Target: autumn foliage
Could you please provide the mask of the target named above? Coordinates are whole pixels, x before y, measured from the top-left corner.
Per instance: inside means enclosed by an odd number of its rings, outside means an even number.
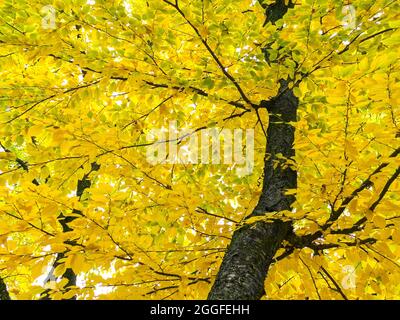
[[[227,0],[165,1],[47,0],[0,0],[0,276],[12,299],[206,299],[234,231],[257,220],[279,219],[292,222],[296,237],[316,236],[307,244],[284,240],[266,277],[264,299],[397,299],[400,291],[400,185],[399,181],[400,125],[400,7],[398,2],[389,0],[352,0],[356,19],[347,23],[342,1],[297,0],[281,20],[265,23],[265,6],[273,1]],[[282,78],[299,100],[294,147],[295,157],[280,160],[297,171],[297,188],[286,192],[297,197],[292,209],[247,220],[261,194],[268,113],[259,103],[277,95]],[[234,164],[211,164],[148,163],[146,150],[156,141],[147,134],[154,128],[168,128],[173,120],[179,129],[190,128],[194,134],[208,128],[255,129],[254,168],[250,175],[238,176]],[[178,150],[185,147],[188,136],[177,136],[174,142]]]

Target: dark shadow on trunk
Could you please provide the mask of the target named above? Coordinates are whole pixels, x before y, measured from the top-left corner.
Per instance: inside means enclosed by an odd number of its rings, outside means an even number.
[[[7,287],[3,279],[0,276],[0,300],[11,300],[11,299],[9,295],[9,291],[8,293]]]

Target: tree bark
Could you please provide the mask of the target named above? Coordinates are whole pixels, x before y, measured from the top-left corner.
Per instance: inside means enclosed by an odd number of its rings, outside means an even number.
[[[0,301],[3,300],[11,300],[10,296],[9,295],[9,291],[8,293],[7,287],[3,279],[0,276]]]
[[[283,241],[291,229],[291,224],[277,219],[271,222],[261,221],[246,225],[235,231],[222,263],[215,282],[207,299],[212,300],[253,300],[260,299],[264,293],[264,282],[273,258]],[[298,100],[287,87],[287,81],[281,79],[281,85],[278,95],[268,101],[262,101],[259,107],[268,109],[269,115],[269,123],[267,133],[267,143],[264,167],[264,178],[262,192],[258,203],[251,214],[246,218],[265,215],[269,213],[285,210],[290,210],[294,199],[293,195],[285,195],[285,190],[297,188],[297,173],[289,167],[279,154],[286,158],[292,158],[295,153],[293,147],[295,129],[289,122],[296,122]]]

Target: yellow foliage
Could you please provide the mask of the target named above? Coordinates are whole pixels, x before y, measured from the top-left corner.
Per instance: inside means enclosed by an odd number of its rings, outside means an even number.
[[[51,299],[62,299],[202,299],[206,298],[234,231],[246,224],[279,219],[292,222],[296,235],[323,234],[307,248],[295,248],[293,254],[272,264],[265,283],[266,295],[262,299],[339,299],[343,297],[335,287],[334,280],[349,299],[399,299],[400,235],[399,231],[400,183],[397,177],[388,187],[388,180],[398,168],[398,155],[390,156],[400,148],[400,43],[398,25],[399,4],[395,1],[377,0],[366,6],[365,1],[355,0],[357,27],[344,26],[338,1],[300,1],[275,25],[268,23],[264,26],[265,12],[259,2],[249,0],[179,1],[184,17],[166,1],[53,1],[55,24],[44,20],[40,12],[43,0],[0,2],[0,276],[4,276],[13,299],[37,299],[51,283]],[[297,155],[290,159],[281,158],[279,163],[298,171],[298,187],[285,193],[297,197],[292,210],[244,219],[251,213],[261,193],[269,112],[253,107],[279,94],[279,79],[289,79],[290,87],[300,100],[294,147]],[[147,151],[156,145],[185,150],[188,142],[170,132],[171,122],[177,131],[189,128],[192,135],[208,129],[254,129],[254,168],[248,176],[237,176],[237,164],[171,163],[172,152],[166,152],[161,163],[149,163]],[[83,287],[68,287],[67,268],[81,277]],[[35,280],[45,278],[56,258],[55,279],[45,285]],[[149,135],[154,128],[168,134],[162,142]],[[323,228],[336,211],[344,210],[329,227]],[[281,255],[290,244],[284,242],[277,255]],[[344,232],[361,220],[360,228]]]

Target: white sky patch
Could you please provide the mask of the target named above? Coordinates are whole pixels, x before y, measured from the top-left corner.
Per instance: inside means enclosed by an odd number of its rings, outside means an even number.
[[[235,210],[239,207],[239,204],[236,197],[233,199],[229,199],[229,201],[228,201],[231,207]]]
[[[113,91],[115,92],[112,92],[111,96],[114,97],[126,94],[125,92],[119,92]]]
[[[116,272],[115,266],[115,262],[114,261],[111,265],[110,269],[107,271],[103,271],[101,272],[101,276],[105,279],[109,279],[114,277]]]
[[[80,288],[81,288],[85,287],[86,283],[85,278],[84,280],[84,276],[78,275],[77,274],[76,282],[76,286]]]
[[[338,33],[339,32],[336,32],[332,34],[329,38],[330,39],[334,38]]]
[[[104,286],[101,284],[97,284],[96,283],[94,292],[95,296],[97,296],[99,295],[111,293],[114,289],[112,286]]]
[[[86,3],[90,5],[95,5],[96,3],[96,1],[94,0],[87,0],[87,2]]]
[[[7,180],[6,182],[6,187],[10,190],[15,190],[15,188],[12,184],[11,186]]]
[[[84,39],[86,43],[90,43],[93,41],[91,41],[88,33],[85,33],[85,39]],[[89,33],[92,33],[92,30],[89,30]]]
[[[51,275],[53,267],[53,262],[49,264],[44,266],[43,267],[41,275],[38,277],[33,281],[33,285],[42,286],[43,286],[49,281],[54,281],[57,279],[53,278],[49,278],[49,275]],[[46,253],[50,251],[51,249],[51,245],[48,245],[43,248],[43,253]]]
[[[37,286],[44,286],[48,279],[47,279],[50,273],[51,271],[52,273],[52,266],[51,264],[46,267],[44,267],[44,269],[41,275],[33,281],[32,285]]]
[[[132,15],[132,8],[130,3],[128,2],[130,1],[124,0],[123,3],[123,5],[128,16],[131,17]]]
[[[384,12],[383,11],[379,11],[379,12],[374,15],[374,16],[369,19],[369,21],[372,21],[379,18],[384,15]]]
[[[69,198],[75,197],[76,195],[76,191],[74,190],[70,192],[67,196]]]
[[[101,270],[94,271],[94,273],[100,275],[104,279],[110,279],[114,277],[116,272],[115,265],[116,264],[112,263],[110,268],[107,271]],[[103,286],[102,283],[95,284],[95,288],[94,292],[95,296],[99,296],[100,295],[109,293],[113,291],[115,289],[111,286]],[[84,275],[77,277],[77,286],[81,288],[86,286],[86,283]]]

